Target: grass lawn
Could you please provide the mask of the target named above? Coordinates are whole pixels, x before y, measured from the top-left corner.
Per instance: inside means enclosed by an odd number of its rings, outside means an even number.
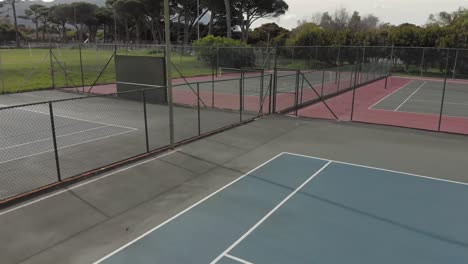
[[[51,88],[53,88],[50,50],[46,49],[8,49],[4,50],[0,50],[0,93],[11,93]],[[78,49],[52,49],[52,62],[53,74],[56,87],[78,87],[82,85],[90,85],[95,82],[99,74],[111,57],[113,52],[110,50],[93,50],[95,49],[82,50],[83,74],[83,80],[81,73],[80,54]],[[211,67],[198,60],[196,56],[174,54],[172,60],[175,65],[182,73],[186,77],[201,75],[208,75],[212,73]],[[98,84],[115,83],[115,68],[114,61],[112,60],[97,82]],[[149,56],[150,54],[149,50],[136,52],[132,52],[119,50],[118,54]],[[177,71],[172,71],[172,77],[175,78],[181,77]],[[160,54],[153,54],[153,56],[163,56]]]

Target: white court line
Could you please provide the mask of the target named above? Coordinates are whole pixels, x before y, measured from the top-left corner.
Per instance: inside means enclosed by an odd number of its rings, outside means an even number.
[[[329,161],[305,181],[285,198],[270,211],[259,221],[254,225],[236,241],[210,263],[210,264],[214,264],[218,262],[219,260],[225,256],[235,247],[241,242],[256,229],[264,222],[274,213],[289,200],[302,189],[312,180],[318,175],[332,163],[332,161]]]
[[[397,92],[401,90],[409,85],[415,81],[410,81],[412,82],[409,82],[403,86],[394,91],[383,98],[368,108],[369,109],[373,109],[373,107],[377,105],[383,101]]]
[[[435,116],[439,117],[439,113],[434,113],[434,114],[418,112],[408,111],[398,111],[397,113],[406,113],[422,115],[431,116]],[[442,118],[447,117],[453,118],[464,119],[464,120],[468,119],[468,117],[458,116],[451,115],[447,115],[443,114],[442,117]],[[374,109],[372,110],[378,111],[382,111],[395,113],[395,110],[379,109]],[[385,125],[384,123],[383,125]],[[434,132],[436,132],[435,130]]]
[[[24,143],[10,146],[2,148],[0,148],[0,151],[4,150],[18,147],[22,146],[36,143],[49,140],[51,140],[54,138],[46,138],[42,139]],[[102,126],[94,128],[83,130],[71,133],[58,136],[55,137],[58,138],[59,138],[72,135],[90,131],[99,129],[107,127],[111,127],[107,125],[103,126]]]
[[[137,163],[121,169],[114,171],[93,179],[73,186],[40,198],[26,203],[2,212],[0,212],[0,216],[34,204],[45,200],[50,198],[61,194],[81,187],[97,181],[101,180],[118,173],[123,172],[130,169],[144,164],[161,158],[175,153],[180,151],[180,149],[175,150],[156,157]]]
[[[424,100],[415,99],[411,99],[410,101],[421,102],[436,103],[441,104],[441,101]],[[468,103],[460,103],[450,102],[446,102],[444,99],[444,104],[461,105],[463,105],[468,106]]]
[[[150,87],[161,88],[165,88],[165,86],[156,85],[148,84],[139,83],[125,82],[115,82],[118,84],[124,84],[138,86]]]
[[[71,147],[88,143],[112,137],[117,136],[128,133],[137,131],[135,130],[131,130],[127,131],[110,135],[85,141],[78,143],[62,147],[56,149],[59,150]],[[50,150],[44,151],[36,153],[29,155],[23,156],[9,160],[1,161],[0,164],[2,164],[31,157],[55,151],[52,149]]]
[[[339,161],[327,159],[311,156],[293,153],[285,152],[281,153],[283,154],[292,155],[302,157],[314,159],[318,160],[329,161],[340,164],[348,165],[352,166],[365,168],[382,171],[400,174],[427,179],[436,181],[440,181],[455,184],[468,186],[468,183],[454,181],[443,179],[436,178],[410,173],[392,170],[385,169],[374,167],[357,164]]]
[[[98,264],[114,255],[133,244],[138,241],[165,225],[182,215],[189,211],[195,207],[209,199],[230,186],[244,178],[254,171],[260,168],[282,155],[284,155],[281,153],[263,163],[240,177],[224,186],[192,205],[160,224],[124,245],[98,260],[92,264]]]
[[[66,116],[55,114],[55,111],[54,113],[54,117],[60,117],[68,119],[80,121],[84,122],[93,123],[97,124],[110,126],[123,128],[131,130],[139,130],[136,128],[123,126],[112,124],[101,122],[88,120]],[[50,115],[48,112],[46,113],[39,111],[27,109],[18,108],[14,108],[12,109],[26,111],[49,116]]]
[[[240,258],[230,255],[231,254],[226,254],[225,257],[229,258],[236,261],[240,263],[247,264],[255,264],[253,263]]]
[[[423,87],[427,84],[427,81],[425,82],[419,87],[405,100],[393,111],[396,112],[409,100],[410,100],[411,97],[415,94]]]

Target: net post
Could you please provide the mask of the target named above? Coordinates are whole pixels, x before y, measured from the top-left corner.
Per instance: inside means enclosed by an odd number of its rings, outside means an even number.
[[[51,124],[51,128],[53,143],[55,159],[56,167],[58,182],[61,182],[62,180],[60,167],[59,156],[58,152],[57,139],[55,125],[53,109],[52,101],[48,103],[49,107],[49,112]]]
[[[85,92],[84,79],[83,65],[82,54],[82,47],[80,42],[79,46],[79,50],[80,66],[81,80],[82,86],[82,90],[83,94]]]
[[[441,102],[439,119],[438,128],[438,132],[442,131],[441,130],[442,118],[444,108],[444,104],[446,89],[447,80],[448,76],[449,64],[449,59],[450,51],[451,50],[447,49],[446,64],[445,74],[444,78],[442,95]]]
[[[201,133],[201,120],[200,97],[200,84],[201,83],[197,82],[197,114],[198,130],[198,134],[200,137]]]
[[[56,88],[55,81],[55,76],[53,62],[52,56],[53,58],[52,52],[52,48],[49,48],[50,65],[51,69],[51,74],[52,86],[54,90]]]
[[[147,110],[146,97],[145,90],[143,90],[142,93],[143,108],[144,118],[145,136],[146,148],[147,153],[149,153],[150,152],[149,141],[148,121],[147,114]]]

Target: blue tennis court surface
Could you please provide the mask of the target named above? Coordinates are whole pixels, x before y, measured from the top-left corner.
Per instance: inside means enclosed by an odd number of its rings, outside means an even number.
[[[468,185],[386,170],[286,153],[282,153],[157,227],[100,260],[96,263],[256,263],[405,263],[468,263]]]

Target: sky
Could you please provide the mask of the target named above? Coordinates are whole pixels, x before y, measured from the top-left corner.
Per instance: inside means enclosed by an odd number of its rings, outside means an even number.
[[[275,22],[281,26],[286,28],[291,29],[297,26],[297,21],[302,19],[311,17],[314,13],[327,11],[332,13],[338,8],[344,7],[352,13],[355,9],[362,15],[373,14],[380,18],[381,22],[388,22],[392,24],[412,23],[418,25],[422,25],[426,23],[430,14],[445,11],[454,11],[463,6],[468,9],[468,0],[346,0],[285,0],[289,7],[289,11],[278,19],[271,19],[267,20],[263,19],[256,22],[254,26],[258,26],[264,23]]]

